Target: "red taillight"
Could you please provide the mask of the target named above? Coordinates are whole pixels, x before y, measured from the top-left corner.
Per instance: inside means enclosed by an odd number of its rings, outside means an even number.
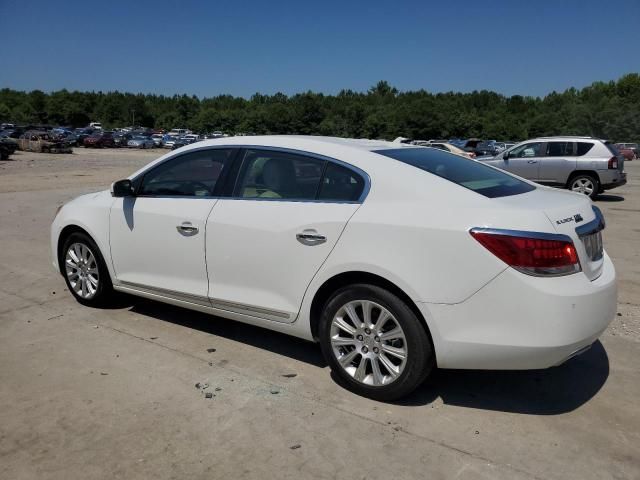
[[[481,229],[473,229],[470,233],[482,245],[508,265],[524,273],[535,275],[566,275],[580,271],[580,265],[577,253],[572,241],[567,237],[550,235],[542,234],[529,234],[525,232],[514,236],[499,230]]]
[[[617,157],[613,156],[615,157],[611,157],[608,162],[608,169],[618,169],[618,161]]]

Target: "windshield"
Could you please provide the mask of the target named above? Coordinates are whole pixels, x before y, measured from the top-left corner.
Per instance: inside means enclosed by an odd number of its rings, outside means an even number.
[[[521,194],[534,190],[534,186],[506,173],[471,159],[436,149],[418,148],[406,148],[379,150],[374,152],[413,166],[480,194],[489,198],[502,197]]]

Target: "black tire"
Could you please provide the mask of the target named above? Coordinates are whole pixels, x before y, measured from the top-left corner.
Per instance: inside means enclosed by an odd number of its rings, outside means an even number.
[[[78,302],[86,306],[95,307],[100,307],[107,306],[113,301],[115,294],[112,284],[109,272],[103,257],[98,247],[92,239],[87,234],[80,232],[75,232],[68,236],[64,242],[60,255],[59,261],[60,269],[70,292]],[[65,259],[68,251],[73,244],[82,244],[86,246],[93,255],[96,261],[98,272],[98,284],[94,295],[90,298],[84,298],[77,293],[69,278],[65,264]]]
[[[392,293],[377,286],[366,284],[356,284],[339,289],[331,296],[324,306],[319,326],[320,345],[324,356],[339,384],[356,394],[380,401],[392,401],[407,395],[420,386],[431,372],[435,364],[435,355],[426,327],[406,303]],[[369,385],[355,379],[338,361],[331,340],[331,328],[334,317],[342,307],[351,302],[361,300],[373,302],[389,311],[404,333],[406,344],[406,363],[396,379],[387,384],[379,385]],[[373,377],[372,364],[373,360],[369,360],[367,368],[371,371],[369,378]]]
[[[567,185],[567,189],[580,193],[575,187],[576,183],[581,182],[588,182],[592,185],[592,189],[591,193],[580,192],[588,195],[591,199],[595,199],[601,191],[600,183],[597,178],[593,175],[587,174],[577,174],[570,179]]]

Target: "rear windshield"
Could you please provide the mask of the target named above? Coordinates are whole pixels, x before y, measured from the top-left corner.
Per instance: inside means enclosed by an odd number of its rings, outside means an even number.
[[[492,168],[477,161],[469,159],[440,150],[429,148],[402,148],[381,150],[374,152],[416,167],[490,198],[502,197],[521,194],[534,190],[535,187],[499,170]]]

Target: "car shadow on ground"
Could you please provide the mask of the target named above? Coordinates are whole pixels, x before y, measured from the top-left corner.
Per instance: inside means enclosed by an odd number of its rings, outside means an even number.
[[[621,202],[625,201],[625,198],[621,196],[617,195],[605,194],[601,194],[596,197],[595,201],[598,202],[605,202],[610,203]]]
[[[444,404],[488,410],[537,415],[557,415],[575,410],[595,396],[605,383],[609,375],[609,361],[606,351],[600,342],[596,341],[588,351],[559,366],[543,370],[517,371],[443,370],[436,370],[428,381],[410,396],[396,403],[411,406],[420,406],[430,404],[437,398],[441,398]]]
[[[412,394],[393,404],[414,407],[430,405],[439,398],[446,404],[478,409],[537,415],[557,415],[575,410],[595,396],[605,383],[609,374],[609,363],[607,352],[598,340],[588,351],[560,366],[544,370],[520,371],[444,370],[436,369],[428,380]],[[128,297],[132,312],[200,331],[259,348],[324,369],[327,365],[318,345],[295,337],[254,326],[154,301]]]
[[[211,315],[149,300],[132,298],[130,302],[132,312],[200,331],[259,348],[322,368],[327,366],[318,346],[302,339],[266,329]]]

